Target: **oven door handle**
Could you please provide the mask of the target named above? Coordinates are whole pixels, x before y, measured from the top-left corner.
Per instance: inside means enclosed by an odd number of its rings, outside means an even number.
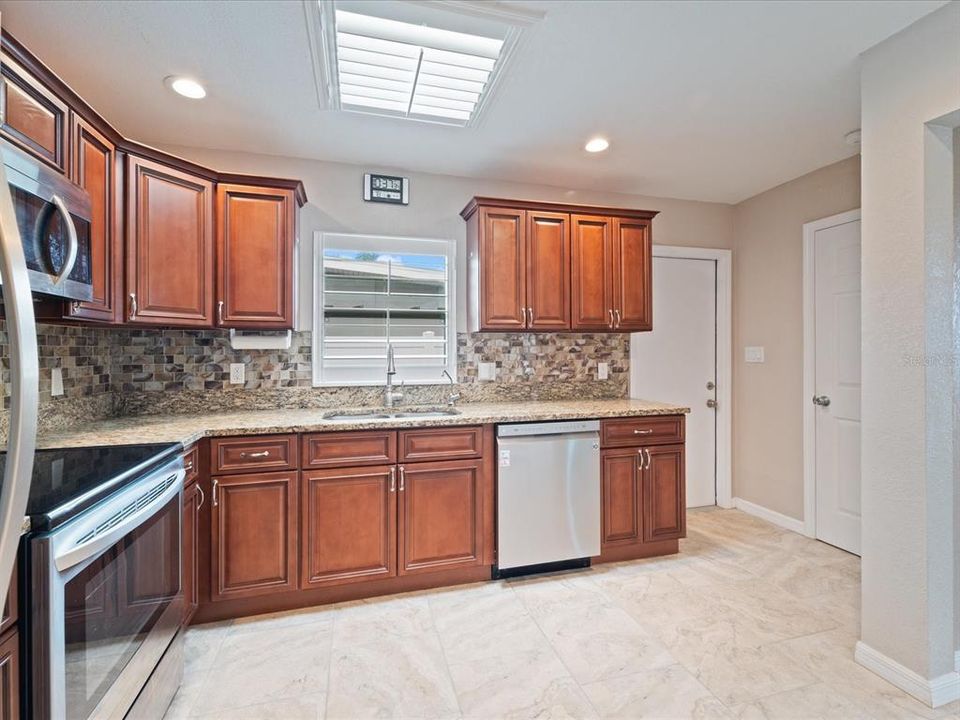
[[[173,479],[164,490],[146,504],[127,515],[108,528],[98,534],[94,531],[101,525],[113,521],[113,517],[104,518],[101,514],[97,513],[91,521],[78,523],[54,542],[53,557],[56,568],[61,573],[91,558],[95,557],[114,544],[121,538],[153,516],[156,510],[181,492],[185,471],[181,468],[168,477]],[[81,540],[90,535],[91,531],[95,532],[89,539]]]

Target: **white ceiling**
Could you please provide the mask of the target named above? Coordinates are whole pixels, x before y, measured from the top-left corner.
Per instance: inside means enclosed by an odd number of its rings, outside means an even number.
[[[117,2],[0,2],[3,24],[127,136],[145,142],[275,154],[430,172],[733,203],[856,152],[843,143],[843,134],[860,126],[858,54],[944,4],[944,0],[800,2],[528,2],[521,5],[546,12],[543,18],[528,30],[475,128],[458,128],[320,109],[301,0],[233,2]],[[203,80],[210,94],[201,102],[174,96],[161,82],[170,74],[188,74]],[[611,149],[592,156],[581,148],[594,133],[609,137]]]

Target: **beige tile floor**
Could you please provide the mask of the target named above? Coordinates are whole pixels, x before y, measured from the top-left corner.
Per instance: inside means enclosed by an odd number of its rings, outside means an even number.
[[[933,711],[856,664],[852,659],[859,621],[859,558],[735,511],[710,509],[689,513],[689,533],[678,556],[617,564],[561,574],[402,595],[201,626],[188,631],[185,681],[166,718],[464,718],[838,718],[944,718],[960,716],[960,703]]]

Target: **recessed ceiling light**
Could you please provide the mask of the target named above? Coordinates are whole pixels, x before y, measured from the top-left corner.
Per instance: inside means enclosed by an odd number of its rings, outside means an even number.
[[[595,153],[605,151],[609,146],[609,142],[604,138],[600,137],[596,137],[589,140],[586,144],[584,149],[588,152]]]
[[[165,83],[174,91],[180,95],[192,99],[200,99],[206,97],[206,90],[200,83],[190,78],[170,76],[165,79]]]

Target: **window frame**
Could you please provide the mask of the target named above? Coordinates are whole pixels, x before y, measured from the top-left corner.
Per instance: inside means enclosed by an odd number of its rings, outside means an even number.
[[[335,246],[338,239],[345,238],[359,246],[367,244],[377,252],[392,253],[423,254],[432,245],[434,254],[446,256],[447,262],[447,274],[446,345],[447,361],[445,369],[452,377],[457,378],[457,287],[457,245],[455,240],[423,237],[314,231],[312,350],[311,362],[313,387],[356,387],[385,385],[385,366],[378,377],[365,380],[326,379],[323,375],[324,310],[323,301],[324,279],[324,249],[329,246]],[[402,380],[408,385],[440,385],[449,383],[439,370],[436,379],[405,379],[399,369],[394,381],[399,385]],[[420,244],[419,252],[411,249]],[[363,249],[352,245],[350,249]]]

